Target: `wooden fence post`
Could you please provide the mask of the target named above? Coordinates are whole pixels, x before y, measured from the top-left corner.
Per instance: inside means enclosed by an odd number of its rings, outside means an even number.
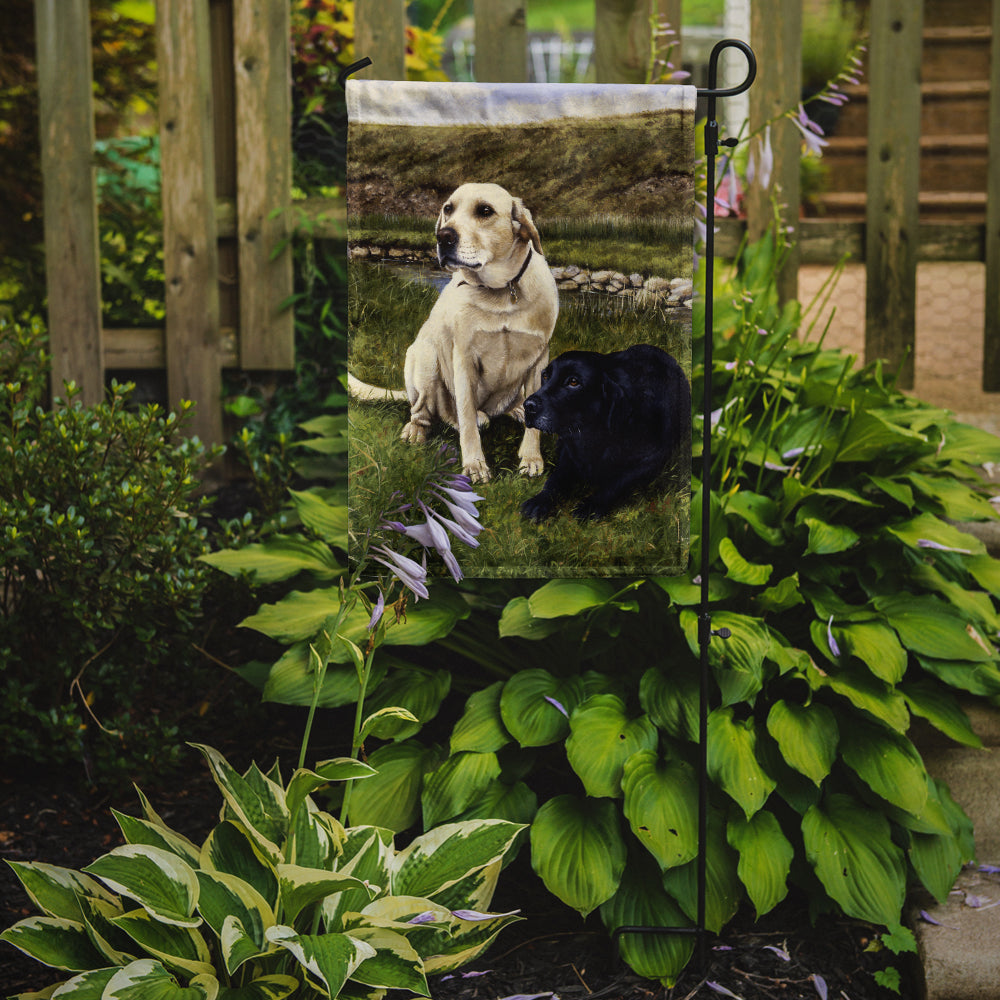
[[[405,29],[406,25],[405,0],[355,0],[355,58],[359,59],[366,56],[372,59],[373,65],[355,74],[356,78],[364,78],[388,80],[402,80],[406,79],[405,60]]]
[[[868,151],[867,156],[866,315],[865,360],[885,359],[894,369],[900,368],[900,388],[913,387],[915,365],[916,281],[919,215],[919,184],[923,0],[871,0],[870,19]]]
[[[520,83],[527,79],[527,38],[524,0],[474,0],[474,23],[475,52],[474,75],[477,82]]]
[[[802,6],[799,0],[762,0],[751,5],[751,40],[761,72],[749,92],[750,132],[754,132],[770,120],[797,106],[801,98],[801,62]],[[801,251],[799,243],[800,167],[802,136],[794,124],[785,118],[779,118],[771,127],[771,137],[774,164],[769,185],[764,189],[756,178],[746,195],[749,239],[756,240],[763,236],[774,219],[773,200],[779,203],[780,226],[793,228],[793,242],[777,280],[779,299],[783,302],[797,298]]]
[[[233,11],[236,96],[237,227],[240,295],[239,332],[240,364],[245,369],[293,369],[295,364],[293,311],[283,304],[293,293],[293,272],[288,209],[291,202],[292,155],[291,150],[290,6],[287,0],[236,0]],[[274,254],[283,241],[284,249]]]
[[[44,220],[50,350],[52,357],[51,387],[54,396],[63,394],[63,381],[76,381],[83,404],[94,405],[104,398],[104,376],[101,325],[100,272],[94,151],[93,89],[89,0],[35,0],[42,167],[44,183]]]
[[[988,153],[986,234],[985,245],[986,274],[983,370],[983,390],[989,392],[1000,391],[1000,0],[992,0],[992,35],[990,64],[991,68]]]
[[[643,84],[646,80],[649,60],[651,0],[595,0],[594,57],[597,83]]]
[[[207,443],[220,443],[223,438],[220,377],[218,264],[209,15],[207,0],[158,0],[156,24],[159,85],[164,254],[166,285],[166,349],[168,396],[171,405],[184,398],[198,403],[190,430]]]

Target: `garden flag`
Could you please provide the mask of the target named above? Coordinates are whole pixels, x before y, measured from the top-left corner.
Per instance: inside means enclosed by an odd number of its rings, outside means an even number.
[[[590,577],[681,573],[688,563],[691,433],[690,387],[694,232],[694,87],[663,86],[426,83],[348,80],[349,526],[353,559],[374,557],[391,568],[476,577]]]

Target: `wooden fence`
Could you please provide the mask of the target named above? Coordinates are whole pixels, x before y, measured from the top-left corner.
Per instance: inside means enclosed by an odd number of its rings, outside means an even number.
[[[293,315],[283,304],[291,293],[291,179],[289,25],[290,0],[157,0],[157,26],[166,285],[165,329],[112,330],[102,329],[87,0],[36,0],[50,329],[54,387],[72,378],[90,403],[101,398],[107,369],[166,369],[169,401],[185,398],[198,402],[195,431],[204,441],[222,441],[221,369],[276,371],[293,367]],[[916,0],[871,0],[867,217],[856,222],[786,219],[799,238],[780,282],[784,296],[794,296],[799,263],[836,261],[847,251],[867,269],[866,355],[898,363],[914,345],[917,262],[924,260],[986,261],[984,389],[1000,391],[1000,47],[1000,0],[993,0],[987,208],[985,223],[921,223],[918,212],[920,80],[919,71],[923,3]],[[753,0],[750,40],[758,56],[759,76],[750,93],[751,128],[798,103],[802,0]],[[681,25],[682,0],[595,0],[595,69],[599,82],[641,82],[645,77],[650,6],[673,25]],[[525,0],[475,0],[475,71],[480,81],[515,82],[527,79]],[[363,75],[398,80],[404,76],[405,0],[357,0],[355,51],[375,62]],[[746,227],[755,235],[770,221],[772,195],[791,207],[799,204],[799,134],[788,122],[774,133],[775,168],[768,190],[748,192]],[[343,239],[345,211],[342,201],[306,204],[314,236]],[[726,219],[716,247],[721,255],[732,252],[745,224]],[[912,352],[903,379],[913,380]]]

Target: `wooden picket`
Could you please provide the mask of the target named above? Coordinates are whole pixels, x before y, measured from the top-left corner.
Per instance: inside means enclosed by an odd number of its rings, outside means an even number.
[[[58,395],[64,380],[75,380],[88,403],[101,397],[106,369],[167,369],[169,403],[188,397],[198,402],[196,431],[205,441],[222,441],[221,370],[227,367],[273,371],[293,367],[293,317],[285,305],[292,291],[289,208],[291,199],[289,0],[157,0],[167,316],[166,329],[101,330],[87,0],[35,0],[53,386]],[[909,352],[904,378],[912,378],[917,260],[985,260],[987,272],[983,386],[1000,392],[1000,142],[1000,0],[993,1],[987,223],[929,221],[918,218],[921,12],[933,0],[871,0],[868,99],[867,219],[863,221],[787,219],[797,233],[797,255],[780,279],[784,296],[794,295],[797,263],[834,262],[848,252],[867,266],[867,354],[897,366]],[[753,0],[751,29],[760,67],[751,95],[751,128],[798,101],[802,0]],[[595,0],[595,62],[600,82],[640,82],[645,79],[650,15],[666,19],[679,31],[683,0]],[[477,78],[513,82],[527,79],[525,0],[474,0]],[[405,0],[357,0],[355,52],[374,59],[365,76],[399,80],[405,76]],[[749,191],[747,223],[722,219],[717,252],[731,252],[744,229],[757,234],[772,217],[771,194],[797,205],[799,134],[787,119],[772,130],[776,166],[769,192]],[[345,209],[343,199],[299,205],[315,237],[343,238]]]

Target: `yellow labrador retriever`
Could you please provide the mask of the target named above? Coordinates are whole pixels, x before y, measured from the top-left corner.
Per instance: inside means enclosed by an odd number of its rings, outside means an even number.
[[[443,205],[435,227],[439,263],[453,274],[406,353],[404,375],[411,416],[401,435],[406,442],[423,443],[433,419],[442,419],[459,431],[463,471],[476,484],[490,480],[479,431],[491,417],[506,414],[524,422],[524,400],[540,387],[540,374],[549,362],[549,343],[558,313],[558,296],[531,214],[521,201],[496,184],[469,183],[461,185]],[[527,427],[519,451],[519,472],[537,477],[543,471],[539,429]],[[350,378],[349,390],[367,399],[387,394]]]

